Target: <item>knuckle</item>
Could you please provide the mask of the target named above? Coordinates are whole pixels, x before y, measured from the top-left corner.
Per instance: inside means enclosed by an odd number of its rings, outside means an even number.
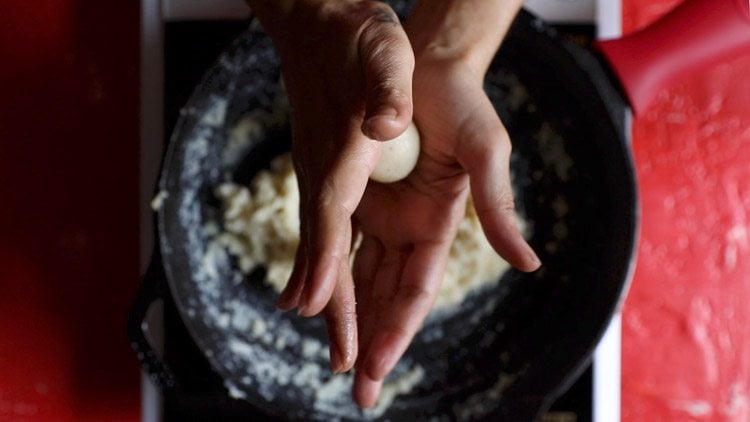
[[[399,295],[408,303],[412,306],[429,306],[431,301],[432,296],[429,290],[428,290],[422,286],[413,284],[406,284],[399,289]]]
[[[499,149],[499,152],[505,157],[509,157],[512,151],[512,145],[509,134],[504,126],[501,123],[494,133],[496,134],[492,137],[495,139]]]
[[[510,192],[502,192],[498,197],[497,205],[497,209],[504,213],[511,214],[515,214],[516,207],[514,198]]]
[[[506,129],[499,119],[496,118],[491,121],[483,124],[475,124],[472,128],[467,130],[467,140],[482,146],[486,149],[484,152],[497,148],[503,149],[510,148],[510,139]]]
[[[375,70],[381,73],[381,76],[387,76],[395,70],[402,68],[412,71],[416,63],[405,36],[401,30],[394,30],[394,26],[388,26],[382,17],[387,15],[381,12],[377,12],[365,21],[362,27],[359,43],[359,51],[362,59],[369,70]],[[393,15],[396,23],[398,22],[393,11],[387,12]]]
[[[515,215],[516,207],[514,198],[511,192],[504,190],[495,195],[492,196],[480,206],[478,206],[476,210],[478,215],[481,216],[495,214],[499,212],[505,215]]]
[[[401,89],[394,87],[395,81],[390,78],[382,78],[370,88],[370,101],[375,101],[376,104],[389,103],[397,105],[402,105],[409,102],[408,96]]]
[[[480,170],[492,167],[509,161],[512,150],[512,146],[506,129],[497,118],[492,122],[476,124],[476,122],[467,122],[461,126],[460,131],[462,135],[457,149],[456,154],[465,170],[471,174],[476,170]]]
[[[400,65],[410,63],[406,60],[414,60],[407,55],[395,54],[399,50],[400,40],[390,32],[382,31],[372,27],[367,27],[362,34],[360,51],[368,71],[375,71],[377,76],[384,77],[390,76]]]
[[[325,317],[329,324],[331,324],[338,328],[345,328],[354,324],[357,317],[356,311],[352,309],[336,307],[329,303],[325,310]]]
[[[343,197],[336,181],[331,178],[326,178],[321,184],[317,192],[314,196],[314,209],[315,217],[320,218],[330,218],[339,219],[344,218],[348,219],[353,215],[356,208],[350,201]]]
[[[400,21],[394,10],[386,4],[378,2],[369,2],[367,3],[362,3],[361,6],[360,13],[366,17],[366,23],[370,25],[381,24],[388,24],[396,26],[400,25]]]
[[[386,329],[390,336],[403,339],[409,341],[415,334],[411,332],[404,326],[399,324],[390,324]]]

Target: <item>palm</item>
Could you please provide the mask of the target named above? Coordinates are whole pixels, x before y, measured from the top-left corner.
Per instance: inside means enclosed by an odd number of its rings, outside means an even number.
[[[355,215],[355,220],[362,233],[362,243],[355,262],[354,273],[362,350],[367,350],[370,341],[377,332],[400,331],[399,326],[407,319],[420,322],[429,310],[441,280],[446,257],[464,210],[467,189],[461,190],[449,196],[435,196],[418,188],[413,175],[408,179],[391,185],[370,183]],[[409,338],[398,340],[398,349],[406,348]]]
[[[364,236],[375,238],[385,246],[396,248],[413,247],[423,243],[450,243],[453,239],[457,225],[463,214],[469,187],[467,173],[457,159],[456,154],[467,127],[474,128],[485,126],[481,121],[482,115],[473,111],[470,104],[481,103],[478,99],[488,101],[478,85],[468,78],[458,75],[459,71],[440,66],[433,71],[424,67],[420,69],[424,72],[436,73],[433,78],[443,81],[436,90],[434,86],[421,88],[415,81],[415,119],[420,128],[421,150],[418,163],[413,173],[405,180],[392,184],[370,183],[356,213],[356,219]],[[466,110],[461,115],[454,110]],[[417,76],[416,80],[426,80]]]
[[[388,185],[370,182],[355,214],[355,220],[364,236],[355,261],[354,272],[361,354],[357,367],[355,391],[359,402],[368,402],[376,396],[384,377],[403,353],[429,311],[440,287],[449,250],[465,208],[471,175],[475,194],[485,206],[483,214],[491,233],[506,230],[505,238],[495,239],[496,244],[512,243],[517,234],[508,229],[506,219],[486,204],[503,206],[489,190],[508,190],[507,181],[489,182],[487,173],[505,167],[505,171],[495,175],[498,180],[507,175],[509,147],[501,142],[493,142],[493,135],[504,134],[504,129],[482,89],[481,80],[464,67],[440,65],[418,67],[414,80],[415,120],[421,132],[421,150],[417,167],[406,180]]]
[[[464,209],[467,189],[459,190],[448,196],[436,196],[420,189],[416,172],[405,180],[391,185],[370,182],[355,215],[355,220],[362,233],[362,242],[357,254],[353,271],[355,286],[360,355],[357,365],[355,395],[359,403],[372,403],[377,396],[383,378],[403,353],[431,307],[440,284],[449,248]]]

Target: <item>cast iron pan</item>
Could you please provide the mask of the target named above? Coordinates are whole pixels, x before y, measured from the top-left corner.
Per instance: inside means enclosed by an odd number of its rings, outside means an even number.
[[[303,420],[368,419],[412,420],[440,416],[451,419],[532,421],[583,369],[624,294],[632,267],[638,220],[635,176],[628,144],[628,106],[599,61],[589,52],[561,40],[539,20],[526,12],[520,13],[486,77],[486,89],[514,142],[512,165],[519,209],[533,227],[530,241],[545,265],[532,275],[509,271],[496,286],[473,295],[453,311],[430,317],[390,379],[403,381],[421,370],[421,376],[411,378],[409,391],[395,396],[390,406],[376,414],[363,412],[352,403],[347,389],[330,380],[325,349],[316,349],[327,342],[322,319],[303,319],[275,310],[275,293],[262,285],[263,270],[244,277],[231,257],[214,245],[211,225],[220,224],[221,207],[212,190],[227,179],[245,184],[274,157],[290,149],[291,137],[277,54],[268,38],[254,25],[236,40],[209,71],[188,102],[177,125],[164,162],[159,188],[169,194],[158,213],[159,246],[168,284],[186,327],[233,397],[246,400],[272,417]],[[131,333],[137,353],[154,379],[167,389],[175,385],[175,378],[150,349],[140,328],[145,307],[141,303],[131,316]],[[228,132],[243,116],[256,116],[262,128],[247,146],[228,145]],[[403,18],[412,2],[395,2],[394,7]]]

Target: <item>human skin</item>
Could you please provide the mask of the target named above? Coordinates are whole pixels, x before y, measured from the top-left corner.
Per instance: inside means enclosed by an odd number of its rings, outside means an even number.
[[[463,213],[468,193],[472,194],[484,232],[497,252],[521,271],[534,271],[541,263],[517,229],[509,175],[510,139],[482,87],[484,74],[522,1],[518,0],[432,0],[419,2],[403,28],[392,10],[382,2],[361,0],[248,0],[280,52],[284,79],[292,108],[293,158],[300,186],[301,239],[292,276],[278,303],[283,310],[297,308],[300,315],[309,316],[324,312],[329,332],[332,370],[337,373],[355,367],[354,398],[362,406],[374,406],[384,380],[408,346],[432,306],[440,286],[450,246]],[[416,168],[406,179],[389,185],[368,181],[384,143],[400,134],[413,118],[421,133],[421,149]],[[364,236],[352,268],[348,265],[352,239],[357,229]]]

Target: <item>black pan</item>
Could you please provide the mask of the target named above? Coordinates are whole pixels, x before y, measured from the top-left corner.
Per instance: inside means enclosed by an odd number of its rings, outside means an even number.
[[[581,48],[561,40],[539,20],[524,12],[519,15],[486,77],[486,88],[514,143],[512,166],[520,210],[533,227],[530,241],[545,265],[533,275],[508,271],[496,286],[469,297],[458,309],[442,316],[429,318],[392,376],[404,379],[420,365],[425,372],[408,393],[398,395],[380,417],[395,420],[412,420],[442,415],[452,419],[533,420],[584,368],[623,296],[632,270],[638,218],[635,180],[626,127],[627,107],[597,60]],[[291,140],[279,71],[279,61],[269,39],[253,25],[217,61],[194,92],[177,124],[164,163],[158,188],[169,193],[158,213],[159,248],[170,290],[190,334],[232,394],[277,418],[310,420],[361,419],[373,416],[358,410],[345,391],[322,404],[316,402],[316,390],[289,379],[308,371],[313,383],[327,382],[327,355],[322,351],[309,358],[311,347],[327,341],[322,319],[304,319],[275,310],[275,294],[261,283],[262,271],[244,278],[231,258],[211,247],[211,234],[205,224],[220,220],[221,207],[211,191],[225,179],[246,183],[273,158],[289,149]],[[266,122],[262,136],[239,151],[238,160],[227,159],[228,130],[247,113],[255,113]],[[135,309],[130,330],[143,363],[166,388],[174,385],[175,379],[150,350],[139,328],[144,313]],[[287,332],[287,345],[277,349],[277,332]],[[248,322],[247,318],[263,318],[266,328]],[[399,2],[394,7],[403,17],[408,5]],[[299,363],[308,360],[321,370],[309,370]],[[304,338],[309,340],[307,354],[303,353]]]

